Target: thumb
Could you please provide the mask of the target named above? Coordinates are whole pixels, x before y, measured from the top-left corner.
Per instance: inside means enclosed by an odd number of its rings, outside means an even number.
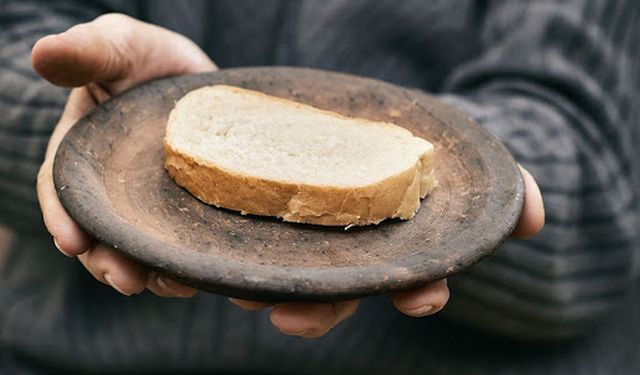
[[[88,23],[77,25],[60,34],[43,37],[34,46],[32,52],[32,65],[39,74],[54,84],[67,87],[77,87],[93,82],[99,83],[112,94],[117,94],[135,85],[152,79],[166,76],[215,70],[216,66],[198,46],[184,36],[164,28],[143,22],[122,14],[106,14]]]

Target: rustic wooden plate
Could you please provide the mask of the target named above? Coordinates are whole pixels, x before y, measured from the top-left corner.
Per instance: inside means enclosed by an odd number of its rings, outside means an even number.
[[[65,138],[57,152],[54,168],[55,185],[62,203],[72,217],[93,236],[152,268],[203,289],[226,295],[256,300],[339,300],[409,288],[459,272],[492,253],[505,239],[515,226],[523,204],[523,182],[514,159],[499,141],[464,114],[422,93],[375,80],[317,70],[280,67],[231,69],[212,73],[164,79],[141,86],[108,101],[77,122]],[[203,204],[173,182],[163,168],[162,140],[167,118],[177,99],[196,87],[221,83],[235,85],[294,100],[347,115],[394,122],[435,143],[437,185],[412,221],[386,221],[380,225],[345,229],[285,223],[275,219],[243,215]]]

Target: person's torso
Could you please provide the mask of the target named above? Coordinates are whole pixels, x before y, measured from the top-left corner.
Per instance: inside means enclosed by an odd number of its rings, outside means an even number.
[[[175,30],[192,39],[206,51],[220,67],[272,65],[285,65],[323,68],[378,78],[400,84],[437,92],[451,70],[473,57],[479,52],[480,29],[484,13],[483,2],[471,0],[398,1],[390,0],[366,1],[294,1],[286,0],[268,1],[251,0],[247,1],[161,1],[147,4],[142,16],[149,21]]]

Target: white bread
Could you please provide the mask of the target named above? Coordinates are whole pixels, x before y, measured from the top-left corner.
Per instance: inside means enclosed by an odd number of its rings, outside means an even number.
[[[236,87],[217,85],[193,90],[177,102],[169,117],[164,141],[165,153],[165,166],[170,176],[181,186],[206,203],[250,214],[277,216],[286,221],[327,225],[361,225],[377,223],[387,218],[411,219],[420,206],[420,199],[425,197],[434,184],[432,169],[433,146],[428,142],[411,134],[408,130],[392,124],[348,117],[295,102]]]

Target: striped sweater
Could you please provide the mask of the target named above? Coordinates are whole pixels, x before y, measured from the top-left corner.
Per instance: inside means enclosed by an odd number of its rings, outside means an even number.
[[[561,373],[607,373],[617,364],[626,363],[617,373],[638,373],[639,308],[636,302],[638,269],[639,172],[637,144],[640,140],[640,2],[635,0],[513,1],[450,0],[366,1],[195,1],[0,1],[0,219],[16,230],[13,246],[0,268],[0,325],[7,364],[27,358],[35,366],[122,371],[133,369],[170,371],[211,369],[241,371],[343,372],[434,371],[446,373],[533,373],[557,371]],[[546,204],[547,225],[540,235],[527,241],[508,241],[494,257],[451,279],[452,299],[443,317],[413,321],[403,318],[378,299],[367,301],[358,315],[325,338],[312,343],[283,337],[273,332],[264,314],[251,316],[231,308],[221,298],[205,293],[190,301],[169,301],[146,295],[126,300],[90,280],[75,261],[59,258],[49,243],[40,216],[35,193],[35,178],[49,136],[63,106],[67,92],[42,81],[30,68],[30,49],[37,38],[112,11],[124,12],[185,34],[203,48],[220,67],[255,65],[291,65],[324,68],[377,78],[427,91],[464,110],[501,139],[538,181]],[[450,337],[476,351],[486,341],[528,364],[526,354],[514,354],[513,343],[475,334],[476,330],[517,338],[560,338],[591,334],[589,349],[548,360],[547,368],[534,361],[522,368],[496,354],[490,362],[468,356],[469,367],[437,347],[455,349]],[[617,322],[621,337],[606,340],[635,340],[636,352],[607,350],[597,330],[612,315],[629,318],[625,324]],[[597,349],[602,347],[615,365],[587,365]],[[399,362],[378,353],[379,349],[405,360]],[[418,332],[433,339],[416,340]]]

